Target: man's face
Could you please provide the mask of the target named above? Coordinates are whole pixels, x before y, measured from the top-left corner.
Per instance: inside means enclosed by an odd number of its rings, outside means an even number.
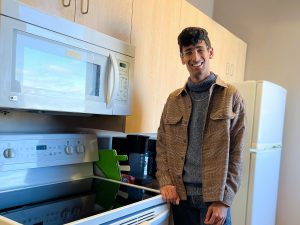
[[[205,41],[201,40],[199,40],[197,44],[188,46],[182,47],[181,58],[182,64],[186,66],[190,74],[190,79],[191,77],[192,82],[197,83],[202,81],[206,79],[210,74],[210,66],[209,61],[213,56],[213,48],[209,49],[208,50]]]

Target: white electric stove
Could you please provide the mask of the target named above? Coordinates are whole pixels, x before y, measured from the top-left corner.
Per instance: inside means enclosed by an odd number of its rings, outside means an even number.
[[[57,225],[66,224],[71,225],[82,224],[120,224],[168,224],[169,206],[164,203],[158,190],[156,190],[99,177],[93,175],[93,162],[98,160],[97,139],[94,134],[33,134],[5,135],[1,134],[0,140],[0,225],[15,225],[19,224],[38,225]]]

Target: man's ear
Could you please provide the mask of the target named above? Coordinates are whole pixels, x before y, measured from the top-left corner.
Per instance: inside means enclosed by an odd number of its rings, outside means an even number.
[[[186,64],[184,60],[182,55],[180,55],[181,61],[183,66],[184,65]]]
[[[209,50],[209,59],[212,59],[214,55],[214,50],[215,49],[211,48]]]

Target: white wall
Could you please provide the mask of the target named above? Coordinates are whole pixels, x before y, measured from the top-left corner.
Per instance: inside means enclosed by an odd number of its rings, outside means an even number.
[[[300,224],[299,218],[300,188],[300,178],[299,180],[300,169],[300,81],[300,0],[253,0],[249,1],[243,0],[215,0],[214,5],[214,19],[242,39],[248,44],[245,77],[248,80],[268,80],[276,83],[284,87],[288,90],[285,126],[281,167],[281,172],[279,196],[277,215],[277,225],[296,225]],[[260,225],[269,225],[267,224],[257,224]]]

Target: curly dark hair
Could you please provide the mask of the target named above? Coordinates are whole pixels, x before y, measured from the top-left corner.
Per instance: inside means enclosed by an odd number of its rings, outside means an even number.
[[[188,27],[184,29],[183,29],[181,33],[179,34],[178,39],[178,43],[180,50],[181,53],[182,51],[182,47],[193,45],[197,44],[199,40],[204,40],[208,49],[212,48],[211,47],[211,44],[209,39],[208,37],[208,33],[204,28],[196,27]]]

